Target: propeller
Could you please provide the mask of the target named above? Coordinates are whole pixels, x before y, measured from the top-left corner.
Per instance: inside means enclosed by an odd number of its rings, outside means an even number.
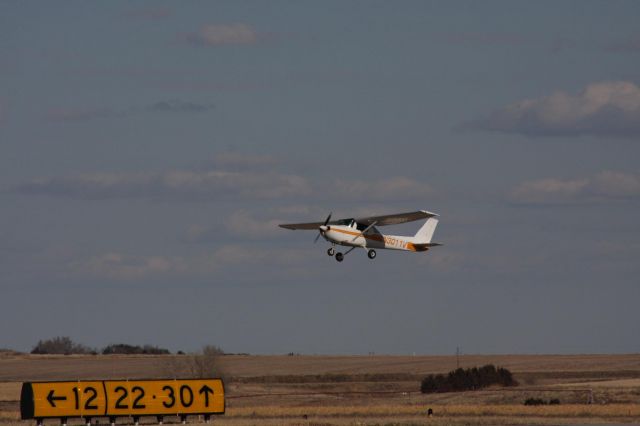
[[[331,228],[327,226],[331,218],[332,214],[331,212],[326,219],[324,223],[324,224],[319,227],[319,232],[314,241],[314,243],[316,243],[322,234],[324,232],[325,232]]]

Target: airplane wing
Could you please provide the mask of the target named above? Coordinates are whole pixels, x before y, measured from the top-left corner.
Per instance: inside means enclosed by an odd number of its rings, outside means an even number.
[[[287,229],[296,230],[316,230],[322,225],[324,225],[324,222],[315,222],[313,223],[308,223],[286,224],[280,224],[279,227]]]
[[[412,212],[379,216],[375,216],[355,219],[357,223],[368,226],[375,223],[375,226],[382,226],[400,224],[432,217],[437,217],[437,214],[423,210],[421,210]],[[286,229],[297,230],[317,230],[320,226],[326,224],[323,222],[314,222],[312,223],[279,224],[279,226]],[[346,224],[353,219],[341,219],[328,222],[329,225]]]
[[[423,210],[418,211],[389,215],[358,218],[356,220],[359,224],[368,225],[375,223],[375,226],[382,226],[400,224],[432,217],[437,217],[437,214]]]

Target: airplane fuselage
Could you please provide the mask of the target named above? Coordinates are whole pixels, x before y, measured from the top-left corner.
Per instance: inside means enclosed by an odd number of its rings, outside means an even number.
[[[328,241],[334,244],[353,247],[360,247],[372,249],[385,249],[411,251],[424,251],[429,249],[418,249],[414,244],[414,238],[408,236],[386,235],[379,233],[375,227],[363,234],[356,228],[351,226],[331,225],[326,231],[322,232],[323,237]]]

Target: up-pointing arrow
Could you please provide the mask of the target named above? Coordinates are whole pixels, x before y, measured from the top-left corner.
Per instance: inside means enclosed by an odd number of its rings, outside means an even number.
[[[56,406],[55,401],[58,400],[65,400],[68,398],[65,396],[54,396],[54,391],[52,388],[49,393],[47,397],[47,401],[49,402],[51,406],[55,408]]]
[[[205,397],[205,407],[208,407],[209,405],[209,393],[214,394],[214,391],[209,387],[205,384],[206,385],[203,385],[199,391],[199,395],[200,394],[204,393]]]

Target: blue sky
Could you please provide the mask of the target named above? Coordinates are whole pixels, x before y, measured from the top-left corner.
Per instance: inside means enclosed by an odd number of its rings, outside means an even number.
[[[28,350],[40,339],[64,334],[92,347],[121,342],[166,346],[173,350],[193,350],[214,343],[233,353],[453,353],[458,345],[464,353],[513,353],[638,352],[638,309],[640,173],[640,32],[637,27],[640,6],[635,2],[136,2],[70,3],[13,2],[0,4],[0,347]],[[330,211],[337,217],[383,214],[426,208],[442,215],[435,239],[446,244],[425,254],[381,252],[374,262],[354,250],[341,265],[324,254],[326,243],[312,244],[314,234],[278,229],[277,223],[323,220]],[[414,234],[417,226],[403,225],[388,232]]]

